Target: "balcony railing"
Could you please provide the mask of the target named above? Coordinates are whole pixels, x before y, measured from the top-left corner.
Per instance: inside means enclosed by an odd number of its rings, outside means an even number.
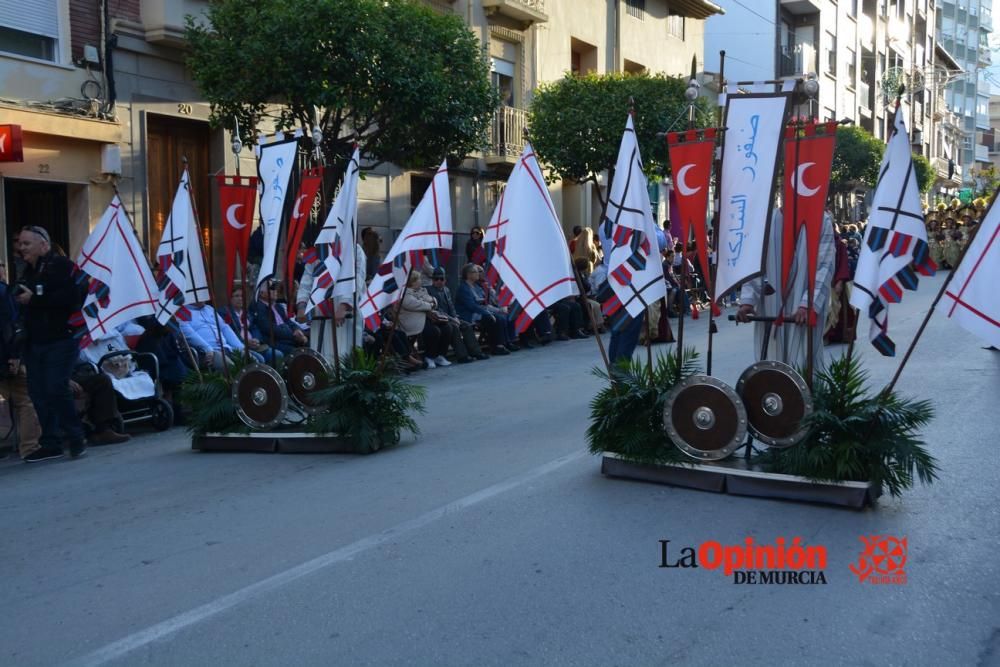
[[[527,126],[527,112],[522,109],[506,106],[502,106],[495,112],[490,129],[489,144],[485,152],[486,162],[508,162],[512,164],[516,161],[525,145],[524,132]]]
[[[483,0],[482,5],[488,16],[499,14],[527,24],[547,22],[548,18],[546,8],[546,0]]]
[[[989,148],[986,146],[978,143],[975,147],[975,157],[976,161],[985,162],[989,162]]]

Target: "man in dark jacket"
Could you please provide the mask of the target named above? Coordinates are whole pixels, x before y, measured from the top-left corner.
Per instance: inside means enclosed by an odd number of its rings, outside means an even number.
[[[80,290],[72,274],[72,261],[52,251],[47,230],[37,226],[29,226],[22,229],[17,239],[17,250],[26,263],[25,271],[15,289],[14,297],[22,309],[27,342],[24,358],[27,368],[28,393],[37,412],[42,431],[38,459],[62,456],[63,435],[68,439],[70,455],[76,459],[87,451],[82,423],[76,413],[69,382],[79,354],[77,341],[73,338],[69,319],[80,307],[82,302]]]
[[[428,292],[437,302],[437,311],[448,317],[455,326],[453,330],[451,343],[459,363],[466,363],[475,359],[488,359],[487,355],[483,353],[476,337],[476,333],[472,324],[461,320],[458,316],[451,293],[446,284],[446,271],[441,267],[437,267],[432,272],[432,285],[426,288]]]
[[[19,317],[17,306],[13,299],[7,281],[6,268],[0,263],[0,393],[6,397],[13,410],[18,432],[18,451],[22,459],[27,462],[41,461],[41,456],[37,454],[41,429],[36,412],[28,396],[25,367],[21,363],[23,344],[23,329],[18,321]]]

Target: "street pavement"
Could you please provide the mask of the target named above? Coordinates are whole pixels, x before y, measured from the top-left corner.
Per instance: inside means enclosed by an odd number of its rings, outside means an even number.
[[[742,664],[1000,665],[999,440],[1000,428],[1000,353],[983,350],[980,342],[939,315],[933,318],[898,386],[907,395],[934,400],[938,415],[924,434],[941,467],[940,480],[863,511],[708,493],[601,477],[599,459],[585,452],[588,404],[601,382],[590,371],[600,361],[594,341],[576,341],[411,376],[428,389],[428,412],[417,418],[423,433],[374,456],[193,453],[184,430],[142,435],[125,445],[91,449],[86,459],[30,466],[9,459],[0,463],[0,508],[3,518],[1,605],[5,620],[0,665],[585,665]],[[660,540],[670,540],[671,556],[708,540],[740,545],[748,536],[762,544],[796,537],[827,548],[826,585],[737,585],[719,570],[660,568]],[[879,534],[908,538],[907,584],[862,584],[849,569],[863,549],[858,537]],[[722,321],[715,343],[715,375],[731,384],[751,361],[752,329]],[[892,308],[891,323],[901,355],[944,276],[938,276]],[[887,382],[898,361],[879,357],[865,341],[858,343],[875,387]],[[687,321],[687,341],[704,349],[707,320]]]

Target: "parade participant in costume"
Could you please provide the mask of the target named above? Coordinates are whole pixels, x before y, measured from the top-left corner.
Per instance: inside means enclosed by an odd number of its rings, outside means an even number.
[[[323,315],[318,307],[311,312],[311,319],[307,319],[306,306],[315,283],[316,277],[312,263],[305,271],[296,296],[296,322],[303,323],[309,321],[309,346],[331,360],[334,354],[333,336],[336,335],[336,348],[341,356],[348,353],[355,347],[361,347],[363,343],[364,321],[354,313],[355,304],[362,298],[365,286],[365,253],[359,245],[355,245],[355,288],[358,294],[351,296],[338,296],[333,299],[332,318]]]
[[[70,317],[80,309],[83,300],[73,276],[73,262],[53,252],[47,230],[37,226],[28,226],[21,230],[17,240],[17,250],[26,264],[24,273],[15,289],[14,298],[22,310],[26,333],[26,349],[23,360],[27,367],[27,389],[41,426],[40,447],[34,454],[35,460],[61,457],[63,437],[67,438],[72,458],[86,453],[84,430],[76,412],[70,388],[70,380],[78,353],[78,346],[69,323]]]
[[[940,242],[940,250],[942,259],[946,268],[955,268],[951,260],[957,258],[958,255],[954,247],[956,243],[954,235],[957,226],[954,217],[948,216],[945,221],[941,231],[943,237]]]
[[[829,308],[826,318],[826,326],[824,340],[828,343],[843,343],[853,341],[853,332],[855,324],[854,310],[848,305],[851,274],[847,240],[838,238],[835,242],[836,251],[834,275]]]
[[[745,322],[752,313],[764,317],[776,317],[783,311],[784,322],[779,326],[761,322],[755,323],[755,356],[760,361],[765,337],[770,327],[770,339],[765,358],[786,363],[795,368],[805,368],[807,357],[807,335],[813,335],[813,368],[822,368],[824,321],[828,306],[835,259],[833,220],[828,211],[824,214],[817,261],[813,307],[817,324],[808,328],[808,267],[805,232],[799,233],[787,285],[781,284],[782,272],[782,212],[774,211],[771,223],[764,276],[745,282],[741,290],[737,320]],[[773,289],[773,293],[764,287],[764,279]]]

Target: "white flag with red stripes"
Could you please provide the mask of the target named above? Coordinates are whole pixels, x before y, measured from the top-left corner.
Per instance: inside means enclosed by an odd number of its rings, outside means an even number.
[[[964,257],[955,271],[945,295],[948,302],[947,316],[972,333],[980,337],[996,348],[1000,348],[1000,253],[1000,208],[994,203],[982,220],[980,228],[967,249]]]
[[[533,150],[527,143],[518,162],[514,168],[484,236],[484,247],[489,258],[491,280],[499,278],[498,303],[510,309],[509,313],[518,332],[524,331],[541,311],[562,299],[579,294],[564,233]]]
[[[156,314],[159,291],[148,263],[119,197],[115,195],[99,222],[84,243],[77,259],[77,267],[90,278],[88,292],[82,310],[89,337],[99,339],[114,331],[117,326],[139,317]]]
[[[421,267],[426,260],[437,266],[442,266],[453,244],[453,232],[447,164],[446,159],[440,166],[417,207],[393,244],[375,275],[370,282],[360,306],[361,315],[369,329],[376,330],[380,325],[381,319],[379,313],[400,298],[410,272]]]

